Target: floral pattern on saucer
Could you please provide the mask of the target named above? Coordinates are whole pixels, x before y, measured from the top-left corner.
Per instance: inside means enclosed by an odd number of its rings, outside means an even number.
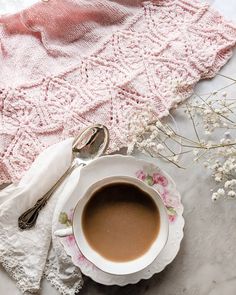
[[[161,171],[158,167],[152,164],[148,164],[150,165],[146,165],[141,169],[136,172],[136,177],[158,191],[167,209],[168,217],[169,215],[169,220],[171,223],[175,221],[177,217],[177,213],[176,209],[179,207],[180,203],[178,196],[174,196],[169,192],[168,188],[168,184],[169,182],[167,178]]]
[[[80,263],[86,264],[90,267],[94,267],[94,266],[91,262],[86,259],[77,246],[74,235],[73,234],[63,238],[63,244],[65,248],[66,246],[67,252],[69,251],[72,258],[73,263],[77,265],[78,264],[82,264]],[[69,209],[71,210],[67,213],[68,212],[60,212],[58,220],[60,224],[65,225],[63,226],[69,227],[72,225],[72,221],[73,217],[74,209]]]
[[[82,273],[88,276],[97,282],[106,285],[117,285],[122,286],[136,283],[142,279],[148,279],[154,274],[161,271],[174,259],[178,252],[183,235],[184,220],[183,215],[183,207],[180,195],[172,178],[158,167],[153,158],[149,161],[138,159],[130,156],[116,155],[111,155],[99,158],[81,170],[77,189],[74,194],[69,195],[62,209],[58,219],[57,229],[64,228],[71,226],[73,217],[73,211],[78,201],[78,195],[84,195],[80,192],[85,192],[91,184],[106,177],[124,175],[137,178],[145,182],[154,189],[158,191],[167,209],[170,223],[168,240],[166,245],[162,251],[154,261],[146,268],[134,274],[130,274],[125,276],[118,276],[106,273],[102,271],[84,257],[77,245],[73,235],[59,239],[67,254],[71,257],[73,263],[81,269]]]

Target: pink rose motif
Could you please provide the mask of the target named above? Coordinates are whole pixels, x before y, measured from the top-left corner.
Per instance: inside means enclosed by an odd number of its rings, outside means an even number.
[[[74,235],[69,235],[71,236],[66,237],[66,241],[67,245],[71,247],[75,245],[75,239]]]
[[[93,264],[89,261],[88,261],[84,255],[79,251],[78,252],[76,255],[76,259],[78,264],[82,264],[81,263],[87,266],[93,267]]]
[[[169,193],[165,188],[161,194],[161,197],[164,204],[166,207],[168,204],[168,199]]]
[[[169,218],[170,223],[174,223],[177,217],[176,215],[170,215],[168,216]]]
[[[145,180],[147,176],[144,172],[143,170],[138,170],[136,173],[137,178],[143,181]]]
[[[179,207],[179,200],[178,196],[172,195],[169,193],[169,191],[164,188],[163,192],[161,193],[161,197],[165,206],[167,207],[171,207],[176,209],[177,208]]]
[[[84,255],[80,252],[78,250],[77,259],[78,261],[82,262],[86,262],[87,260]]]
[[[164,187],[166,187],[168,185],[168,181],[166,177],[157,172],[155,173],[153,173],[153,180],[154,184],[159,184]]]
[[[175,221],[177,217],[177,213],[175,209],[176,208],[171,207],[167,207],[168,216],[170,223],[176,222]]]

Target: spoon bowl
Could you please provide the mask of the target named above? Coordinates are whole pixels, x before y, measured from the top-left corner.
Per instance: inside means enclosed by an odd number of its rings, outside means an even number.
[[[81,134],[74,142],[72,146],[73,156],[75,158],[79,158],[79,160],[83,160],[85,162],[90,161],[96,158],[101,156],[106,150],[108,146],[109,140],[109,132],[106,126],[98,124],[84,130]]]

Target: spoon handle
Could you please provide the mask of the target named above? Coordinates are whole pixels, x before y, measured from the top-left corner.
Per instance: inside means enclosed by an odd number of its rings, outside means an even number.
[[[66,171],[61,177],[46,194],[37,201],[34,206],[29,209],[22,214],[18,219],[18,225],[21,230],[24,230],[32,228],[35,224],[37,220],[39,213],[39,212],[46,204],[49,199],[55,191],[65,179],[73,170],[81,165],[76,162],[74,162]]]

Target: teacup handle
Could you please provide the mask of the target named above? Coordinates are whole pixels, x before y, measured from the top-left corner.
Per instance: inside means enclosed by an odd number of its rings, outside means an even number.
[[[69,227],[65,229],[60,229],[55,231],[54,234],[55,236],[60,237],[66,237],[73,234],[73,232],[72,227]]]

